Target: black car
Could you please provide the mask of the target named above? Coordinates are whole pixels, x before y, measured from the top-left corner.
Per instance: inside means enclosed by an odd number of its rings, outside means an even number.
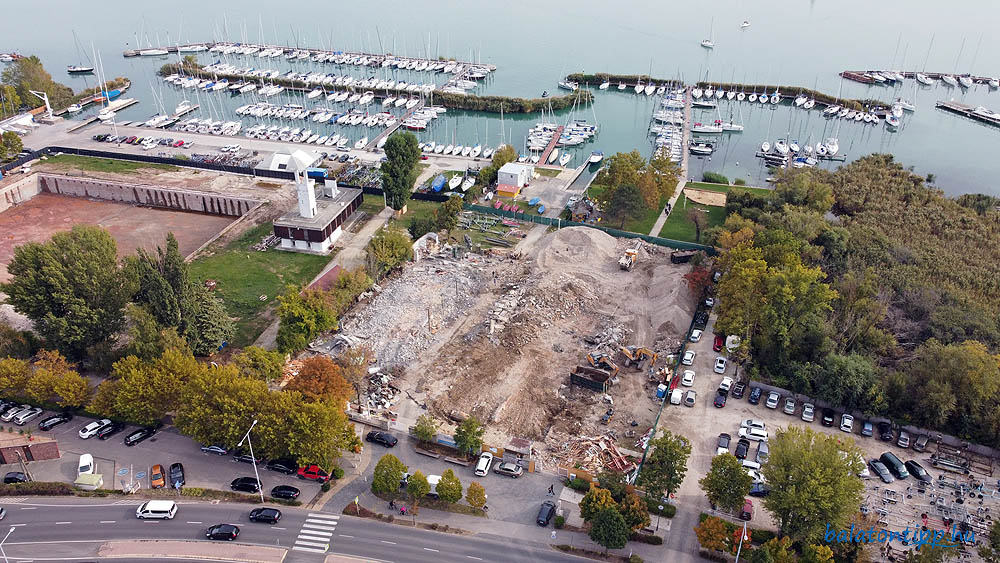
[[[225,455],[229,453],[228,449],[222,446],[216,445],[204,445],[200,448],[203,453],[211,453],[219,455]]]
[[[835,417],[835,412],[831,409],[827,408],[822,410],[822,415],[821,422],[823,426],[832,427],[834,423]]]
[[[220,540],[233,541],[239,536],[240,528],[234,525],[228,524],[218,524],[211,527],[206,530],[206,538],[213,540]]]
[[[5,476],[3,481],[5,485],[6,484],[23,483],[28,482],[27,476],[22,472],[8,472]]]
[[[69,413],[60,413],[47,418],[40,422],[38,426],[39,430],[46,431],[73,419],[73,415]]]
[[[877,427],[879,434],[880,439],[883,441],[892,442],[895,438],[892,426],[889,422],[883,421],[878,423]]]
[[[249,463],[254,464],[260,464],[264,459],[254,457],[247,453],[241,453],[233,456],[233,460],[237,462]]]
[[[112,436],[125,429],[126,425],[121,422],[114,422],[105,425],[99,429],[96,435],[100,440],[105,440]]]
[[[281,518],[282,514],[280,510],[273,508],[256,508],[249,513],[249,519],[253,522],[260,522],[264,523],[277,524]]]
[[[749,440],[745,438],[741,438],[738,442],[734,454],[736,458],[742,460],[746,458],[748,454],[751,444]]]
[[[721,390],[718,390],[713,402],[714,406],[717,408],[722,408],[725,406],[727,399],[727,393]]]
[[[295,474],[298,470],[299,467],[297,463],[294,459],[284,458],[271,460],[266,464],[266,469],[279,472],[288,475]]]
[[[143,427],[133,432],[125,437],[124,442],[126,446],[132,446],[145,440],[154,435],[156,431],[156,429],[152,427]]]
[[[737,382],[733,387],[731,393],[734,399],[742,399],[745,393],[746,388],[746,384],[742,382]]]
[[[759,404],[762,394],[762,389],[759,387],[752,387],[748,398],[748,402],[753,405]]]
[[[923,482],[929,484],[933,482],[933,478],[929,474],[916,460],[908,460],[904,464],[910,475]]]
[[[251,493],[256,493],[260,491],[261,486],[259,481],[253,477],[240,477],[233,480],[230,485],[232,490]]]
[[[537,524],[540,526],[547,526],[556,512],[556,505],[551,501],[547,500],[542,503],[536,519]]]
[[[171,464],[169,471],[169,486],[176,487],[178,483],[182,486],[186,484],[183,464],[179,462]]]
[[[398,439],[390,434],[385,432],[375,431],[371,431],[366,436],[366,441],[371,442],[378,443],[386,447],[393,447],[398,443]]]
[[[299,489],[295,487],[287,485],[280,485],[272,488],[269,495],[273,498],[282,499],[294,499],[298,497],[300,493]]]
[[[877,459],[873,459],[868,463],[871,468],[879,477],[884,483],[891,483],[895,480],[885,465]]]
[[[763,483],[754,483],[751,488],[748,494],[754,497],[767,497],[770,491],[768,487]]]

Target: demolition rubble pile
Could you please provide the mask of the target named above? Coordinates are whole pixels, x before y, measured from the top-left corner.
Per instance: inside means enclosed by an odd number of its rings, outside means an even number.
[[[400,391],[393,383],[394,377],[390,375],[377,370],[377,368],[373,368],[374,372],[369,376],[366,394],[366,403],[368,408],[373,410],[384,409],[390,409],[396,402]]]
[[[555,464],[567,467],[579,467],[595,475],[606,469],[622,472],[628,472],[636,465],[620,452],[611,438],[604,436],[578,436],[570,439],[562,444],[561,451],[555,452],[552,456],[552,460]]]

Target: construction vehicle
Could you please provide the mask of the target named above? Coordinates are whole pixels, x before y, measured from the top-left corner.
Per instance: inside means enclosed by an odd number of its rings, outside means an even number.
[[[592,351],[587,357],[588,361],[593,367],[607,371],[613,377],[618,374],[619,368],[610,356]]]
[[[638,252],[641,245],[641,241],[637,241],[636,245],[632,248],[626,249],[623,256],[619,259],[618,263],[621,270],[631,271],[634,267],[638,258]]]
[[[578,385],[602,393],[607,393],[612,383],[612,375],[605,370],[597,369],[587,366],[576,366],[570,376],[570,380],[572,384]]]
[[[652,367],[656,362],[658,358],[658,354],[648,348],[639,346],[622,346],[620,351],[624,358],[624,365],[627,367],[631,365],[635,365],[636,369],[642,371],[649,367]]]

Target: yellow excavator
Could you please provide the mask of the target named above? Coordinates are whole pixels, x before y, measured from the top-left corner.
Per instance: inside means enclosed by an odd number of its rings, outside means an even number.
[[[638,258],[638,252],[641,245],[641,241],[637,241],[636,245],[632,248],[626,249],[623,256],[620,258],[618,263],[621,270],[631,271],[634,267]]]
[[[648,348],[639,346],[624,346],[619,349],[625,359],[624,364],[626,367],[634,364],[638,370],[643,370],[654,365],[658,358],[658,354]]]
[[[619,370],[618,366],[609,355],[593,352],[587,355],[587,359],[591,366],[609,372],[613,377],[617,375]]]

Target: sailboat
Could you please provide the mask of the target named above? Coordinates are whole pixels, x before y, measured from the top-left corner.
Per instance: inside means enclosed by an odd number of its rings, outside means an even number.
[[[449,180],[449,188],[453,190],[458,189],[461,185],[463,181],[463,176],[456,174]]]
[[[94,71],[94,66],[83,66],[82,61],[77,65],[69,65],[67,68],[67,72],[72,75],[92,74]],[[78,61],[80,61],[80,45],[74,30],[72,33],[76,44]]]
[[[559,159],[559,164],[564,167],[569,163],[572,158],[572,153],[566,152],[564,152],[562,156]]]
[[[601,90],[607,90],[610,86],[610,81],[606,80],[599,86],[600,91]]]
[[[713,49],[715,45],[713,40],[714,24],[714,17],[711,22],[709,38],[702,40],[700,44],[703,48],[709,49]]]

